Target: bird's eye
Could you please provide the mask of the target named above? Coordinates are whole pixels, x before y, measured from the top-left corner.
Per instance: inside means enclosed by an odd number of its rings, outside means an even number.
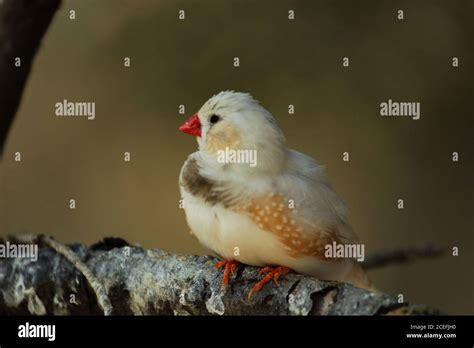
[[[213,124],[217,123],[220,119],[221,118],[217,115],[212,115],[209,120],[211,124]]]

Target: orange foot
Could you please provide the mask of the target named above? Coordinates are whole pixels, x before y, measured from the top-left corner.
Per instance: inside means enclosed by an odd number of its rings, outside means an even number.
[[[224,260],[218,262],[213,266],[216,268],[220,268],[224,267],[224,271],[222,281],[221,289],[224,290],[226,287],[229,281],[229,275],[231,272],[233,276],[235,276],[235,272],[237,267],[240,263],[234,260]]]
[[[279,266],[277,267],[265,267],[260,270],[258,274],[259,275],[266,273],[266,276],[262,279],[249,291],[248,295],[249,299],[253,294],[253,293],[258,292],[262,289],[264,285],[273,279],[275,284],[278,285],[278,280],[280,276],[283,276],[287,274],[292,270],[288,268],[283,266]]]

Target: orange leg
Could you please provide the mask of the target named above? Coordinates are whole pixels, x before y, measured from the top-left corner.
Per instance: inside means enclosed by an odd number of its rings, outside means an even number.
[[[223,290],[225,289],[229,281],[229,276],[230,272],[234,277],[235,275],[236,269],[239,264],[240,263],[234,260],[225,260],[217,262],[213,267],[220,268],[224,267],[224,271],[223,276],[221,288]]]
[[[287,274],[292,270],[288,268],[283,266],[279,266],[277,267],[265,267],[260,270],[258,274],[259,275],[264,274],[266,273],[265,277],[262,279],[249,291],[248,295],[249,299],[253,294],[253,293],[258,292],[262,289],[264,285],[273,279],[274,283],[278,286],[278,280],[280,276],[283,276]]]

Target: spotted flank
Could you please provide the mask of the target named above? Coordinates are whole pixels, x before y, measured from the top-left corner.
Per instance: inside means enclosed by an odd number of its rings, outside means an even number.
[[[298,223],[298,211],[294,209],[289,208],[287,204],[288,200],[285,200],[283,196],[271,193],[260,199],[255,199],[248,203],[236,206],[233,210],[236,212],[245,214],[256,223],[261,230],[271,233],[276,236],[284,246],[284,248],[292,257],[299,258],[306,256],[312,256],[321,259],[326,259],[324,246],[330,244],[334,241],[338,242],[336,235],[333,231],[318,231],[316,227],[303,227],[303,225]]]

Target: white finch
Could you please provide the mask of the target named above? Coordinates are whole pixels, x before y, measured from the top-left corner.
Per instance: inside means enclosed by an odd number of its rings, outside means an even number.
[[[261,289],[265,283],[272,279],[277,283],[278,277],[292,271],[326,280],[333,280],[351,283],[359,287],[371,288],[368,278],[358,263],[352,258],[331,258],[326,255],[326,246],[354,244],[359,241],[348,223],[345,205],[329,184],[322,166],[308,156],[287,148],[285,139],[271,114],[248,94],[225,90],[209,99],[196,114],[180,127],[181,131],[196,136],[200,150],[190,155],[181,170],[179,183],[187,221],[193,235],[205,246],[223,258],[216,266],[225,268],[221,287],[226,287],[230,273],[234,273],[238,262],[263,268],[260,274],[266,273],[262,280],[253,287],[248,296]]]

